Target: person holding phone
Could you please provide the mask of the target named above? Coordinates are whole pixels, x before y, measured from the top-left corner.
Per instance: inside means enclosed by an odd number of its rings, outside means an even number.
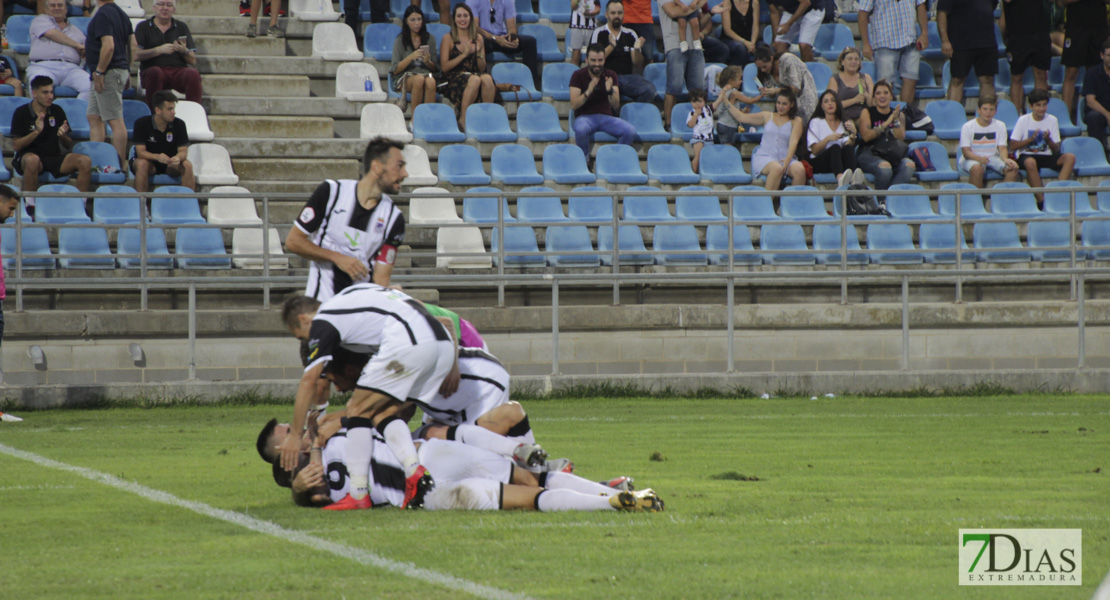
[[[818,106],[808,123],[807,137],[808,161],[813,168],[814,173],[830,173],[839,174],[846,170],[854,170],[857,166],[855,151],[856,129],[852,121],[844,118],[843,107],[835,91],[827,90],[821,94]]]
[[[914,103],[920,60],[920,52],[928,47],[926,0],[858,0],[858,21],[863,59],[875,61],[878,79],[896,84],[901,79],[901,101],[909,103]]]
[[[437,62],[430,48],[437,47],[435,37],[428,32],[423,13],[419,7],[410,5],[404,12],[402,20],[403,26],[402,32],[398,35],[393,48],[391,70],[393,91],[401,94],[403,103],[410,93],[413,110],[422,103],[435,101],[437,83],[433,74],[438,68]]]

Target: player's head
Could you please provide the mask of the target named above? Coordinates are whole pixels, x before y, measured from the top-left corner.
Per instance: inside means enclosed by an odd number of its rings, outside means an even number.
[[[1043,116],[1047,110],[1047,106],[1049,101],[1049,96],[1048,91],[1038,88],[1031,91],[1026,98],[1031,109],[1039,118]]]
[[[619,31],[623,24],[624,12],[623,2],[620,0],[612,0],[607,4],[605,13],[607,22],[611,29]]]
[[[256,448],[261,458],[268,463],[272,463],[275,458],[279,456],[277,449],[280,446],[288,432],[289,426],[285,424],[284,428],[275,418],[268,421],[261,431],[256,442]]]
[[[282,321],[295,338],[307,340],[311,322],[320,306],[320,301],[307,296],[299,295],[290,298],[283,303],[282,314]]]
[[[379,189],[384,192],[394,194],[399,192],[401,183],[408,175],[405,169],[406,164],[403,155],[403,144],[386,138],[379,137],[370,140],[364,153],[363,162],[363,176],[373,176],[377,182]]]
[[[32,96],[35,102],[42,106],[48,106],[52,104],[54,99],[54,81],[50,77],[43,75],[38,75],[31,80],[31,84]]]
[[[20,195],[15,189],[7,185],[0,184],[0,221],[4,221],[12,217],[18,207]]]
[[[165,123],[172,122],[175,118],[176,97],[171,90],[162,90],[155,93],[152,98],[152,106],[154,109],[154,116]]]
[[[353,390],[363,369],[371,356],[367,354],[353,352],[340,347],[333,352],[332,358],[325,367],[323,376],[333,383],[340,392],[345,392]]]

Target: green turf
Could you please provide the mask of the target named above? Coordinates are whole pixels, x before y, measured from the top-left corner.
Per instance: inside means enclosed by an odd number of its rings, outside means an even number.
[[[1089,598],[1110,566],[1110,406],[1104,398],[1073,395],[912,399],[564,399],[526,403],[536,435],[553,456],[570,456],[581,475],[599,478],[627,474],[658,491],[668,504],[664,514],[582,513],[442,513],[387,510],[338,514],[293,507],[286,492],[274,486],[253,445],[263,421],[291,413],[288,405],[183,407],[22,413],[24,423],[0,423],[0,443],[275,524],[489,587],[536,598]],[[7,599],[82,598],[459,598],[458,592],[289,542],[0,453],[0,597]],[[957,585],[957,531],[962,528],[1082,528],[1084,588],[977,588]]]

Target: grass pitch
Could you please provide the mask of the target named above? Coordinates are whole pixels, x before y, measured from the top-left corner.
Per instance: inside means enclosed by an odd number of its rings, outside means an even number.
[[[85,598],[469,598],[459,584],[491,597],[574,598],[1089,598],[1110,567],[1110,407],[1105,398],[1072,395],[911,399],[716,399],[598,398],[525,402],[538,438],[554,457],[570,456],[579,474],[600,479],[628,473],[639,487],[654,487],[666,501],[667,513],[438,513],[384,509],[340,514],[294,507],[286,491],[277,488],[253,448],[257,432],[272,415],[287,420],[292,405],[212,406],[19,413],[24,423],[0,423],[0,444],[64,464],[89,469],[188,501],[279,526],[268,533],[175,506],[0,450],[0,593],[4,599]],[[1083,587],[960,588],[957,584],[957,531],[962,528],[1079,528],[1083,530]],[[393,570],[366,564],[366,557],[416,565]],[[289,540],[288,534],[321,542],[315,548]]]

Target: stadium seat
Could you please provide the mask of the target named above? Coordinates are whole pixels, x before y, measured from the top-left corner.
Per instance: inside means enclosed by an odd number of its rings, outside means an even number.
[[[153,222],[168,224],[202,224],[207,223],[200,212],[199,203],[196,197],[164,197],[157,194],[195,194],[192,190],[182,186],[164,186],[153,191],[155,195],[151,200],[151,217]]]
[[[423,147],[413,144],[406,144],[401,152],[406,164],[407,177],[401,183],[405,186],[433,186],[439,184],[439,179],[432,170],[427,152]]]
[[[107,233],[105,229],[99,228],[61,228],[58,233],[58,246],[59,264],[61,268],[84,269],[114,269],[116,265],[109,248]],[[72,255],[97,255],[89,257],[68,257]]]
[[[608,144],[597,147],[595,166],[597,180],[613,184],[646,184],[649,178],[641,170],[639,157],[635,149],[630,146],[621,144]]]
[[[647,252],[639,226],[631,225],[621,225],[618,229],[618,260],[620,265],[634,266],[654,265],[654,258]],[[600,261],[602,265],[612,266],[614,260],[613,255],[613,231],[611,227],[599,226],[598,231],[598,249],[600,253]]]
[[[942,218],[934,212],[928,195],[915,195],[911,196],[897,195],[887,195],[886,200],[887,209],[893,219],[920,221],[937,219]],[[917,191],[924,192],[924,187],[914,184],[896,184],[889,187],[890,191]]]
[[[231,260],[227,255],[221,230],[217,228],[189,228],[191,229],[177,229],[176,234],[174,254],[176,259],[178,268],[191,269],[226,269],[231,267]],[[183,255],[203,255],[195,257],[183,257]]]
[[[185,122],[189,136],[190,143],[203,142],[208,142],[213,140],[215,136],[209,125],[207,114],[204,109],[199,103],[180,100],[175,105],[175,116]]]
[[[632,186],[625,191],[629,194],[622,199],[623,213],[623,220],[629,222],[675,221],[675,217],[671,215],[666,197],[661,195],[645,196],[630,195],[635,192],[661,192],[659,188],[652,186]]]
[[[123,99],[123,116],[127,130],[129,140],[133,139],[134,127],[136,121],[140,118],[151,115],[151,111],[148,105],[143,101],[128,99]],[[111,133],[111,126],[109,125],[107,129],[109,138]],[[192,132],[190,129],[190,141],[204,141],[192,139]]]
[[[915,95],[917,99],[935,99],[944,98],[946,94],[946,88],[942,88],[936,81],[935,74],[931,65],[926,61],[922,60],[919,64],[919,75],[915,91]]]
[[[568,218],[572,221],[582,223],[612,223],[614,219],[613,197],[607,194],[598,196],[572,196],[568,198]],[[605,188],[597,186],[581,186],[574,188],[573,192],[580,193],[603,193],[609,191]]]
[[[1037,202],[1028,185],[1022,182],[1005,182],[998,184],[992,188],[991,193],[990,211],[993,216],[1012,219],[1033,219],[1046,216],[1037,206]],[[1013,193],[998,193],[1003,190],[1019,190]]]
[[[498,216],[497,197],[502,191],[491,187],[475,187],[468,190],[467,194],[491,194],[487,196],[472,196],[463,198],[463,221],[469,223],[483,224],[498,223]],[[517,220],[512,215],[506,198],[502,198],[502,217],[505,222],[514,222]]]
[[[1060,133],[1062,138],[1074,137],[1082,134],[1080,127],[1074,124],[1065,104],[1058,98],[1050,98],[1048,102],[1047,112],[1057,118]]]
[[[569,140],[569,134],[563,128],[555,107],[550,104],[540,102],[520,104],[516,116],[517,133],[519,137],[532,142],[565,142]]]
[[[490,176],[486,174],[483,167],[481,155],[476,147],[462,144],[456,144],[444,147],[440,149],[437,163],[438,175],[441,181],[445,181],[453,185],[488,185],[491,181]]]
[[[688,143],[691,139],[693,134],[692,129],[687,123],[692,107],[691,103],[687,102],[678,102],[673,107],[671,113],[671,130],[673,138]]]
[[[588,230],[585,225],[570,225],[568,226],[555,226],[547,227],[545,239],[545,249],[548,253],[563,252],[590,252],[594,250]],[[549,265],[555,267],[600,267],[600,260],[597,254],[581,255],[571,255],[549,254],[547,258]]]
[[[437,230],[436,259],[436,267],[456,269],[469,268],[489,268],[493,265],[491,256],[486,252],[481,231],[478,227],[465,227],[463,228],[441,228]],[[454,256],[455,253],[484,253],[479,256]]]
[[[363,62],[345,62],[338,67],[335,82],[335,97],[342,98],[352,102],[385,102],[388,98],[387,90],[383,89],[380,83],[380,76],[377,70],[373,65]],[[373,85],[373,91],[365,91],[365,83],[368,77]]]
[[[665,130],[660,110],[652,104],[646,103],[630,102],[621,106],[620,118],[632,124],[636,131],[635,140],[639,142],[670,142],[671,134]]]
[[[424,16],[424,20],[428,25],[429,32],[432,29],[430,25],[439,25],[438,3],[435,3],[431,0],[422,0],[419,5]],[[410,4],[408,0],[390,0],[389,5],[389,12],[393,18],[400,19],[403,15],[404,11]],[[361,20],[370,21],[369,10],[370,10],[369,3],[365,3],[365,8],[367,12],[367,16]],[[444,39],[437,34],[437,40]],[[360,9],[364,8],[360,4]]]
[[[67,120],[71,130],[71,138],[75,140],[88,140],[90,136],[90,126],[87,117],[87,101],[77,98],[57,98],[53,103],[65,111]]]
[[[543,178],[547,181],[553,181],[559,184],[573,184],[592,183],[596,181],[596,176],[588,170],[585,157],[579,147],[573,144],[555,144],[545,147],[543,154]]]
[[[1059,262],[1071,260],[1071,251],[1067,249],[1075,238],[1071,232],[1070,222],[1062,221],[1037,221],[1028,223],[1027,240],[1032,260],[1044,262]],[[1082,250],[1077,250],[1076,256],[1077,260],[1085,260],[1085,255]],[[1056,248],[1058,249],[1046,250],[1042,248]]]
[[[12,14],[8,19],[6,23],[6,34],[8,42],[8,49],[15,53],[24,55],[29,54],[31,42],[29,28],[35,16],[31,15]]]
[[[656,100],[663,103],[666,90],[666,66],[665,62],[653,62],[648,64],[644,67],[642,76],[654,85],[657,91]],[[687,94],[686,86],[684,82],[682,93],[675,97],[679,101],[685,101]]]
[[[290,0],[289,5],[289,13],[298,20],[308,22],[334,22],[339,20],[340,14],[335,11],[333,5],[328,2],[320,2],[317,0]]]
[[[223,145],[212,143],[198,143],[189,145],[187,153],[188,160],[192,163],[197,185],[237,185],[240,179],[234,172],[229,153]]]
[[[23,257],[21,265],[23,270],[51,270],[56,268],[56,263],[51,251],[46,229],[40,228],[24,227],[21,232],[21,250]],[[8,277],[14,277],[16,266],[16,247],[17,235],[14,227],[4,227],[0,236],[0,254],[4,259],[4,269],[9,271]],[[27,258],[33,255],[42,255],[38,258]],[[24,223],[30,223],[30,219],[25,218]]]
[[[846,209],[847,205],[848,193],[841,193],[833,196],[832,207],[833,207],[832,214],[833,219],[839,221],[842,216],[842,209]],[[857,222],[862,222],[887,221],[886,215],[880,214],[851,214],[847,216],[847,220]],[[842,186],[835,189],[839,192],[847,192],[848,188]]]
[[[119,264],[122,268],[135,269],[141,268],[142,263],[140,238],[142,234],[139,229],[120,229],[117,237],[116,254]],[[157,228],[149,228],[145,230],[146,242],[147,268],[173,269],[173,260],[170,254],[163,229]],[[134,257],[125,257],[128,255],[134,255]]]
[[[675,225],[658,225],[654,227],[653,240],[653,252],[691,252],[686,254],[655,254],[655,260],[657,264],[665,266],[703,266],[707,264],[707,255],[702,253],[696,229],[693,225],[679,224]]]
[[[516,143],[518,134],[510,128],[508,115],[503,106],[493,103],[476,103],[469,106],[466,112],[466,138],[482,143]],[[437,106],[447,106],[441,104]]]
[[[945,58],[942,50],[938,27],[935,20],[928,20],[927,27],[928,47],[920,52],[922,62],[926,61],[923,59],[937,59],[942,60]]]
[[[256,257],[244,256],[237,256],[232,258],[232,263],[235,267],[247,269],[263,269],[265,265],[263,257],[263,250],[268,245],[269,265],[270,269],[289,269],[289,260],[282,250],[281,238],[280,234],[276,228],[269,228],[267,235],[269,240],[264,240],[263,229],[239,227],[232,231],[232,255],[261,255]]]
[[[454,198],[450,196],[448,190],[435,187],[423,187],[413,190],[413,196],[410,200],[409,207],[409,222],[413,224],[433,225],[451,223],[462,223],[462,219],[458,216]]]
[[[524,64],[512,62],[502,62],[494,65],[491,70],[491,75],[496,82],[500,84],[505,83],[519,85],[522,89],[518,93],[508,92],[501,92],[502,100],[506,102],[512,101],[517,102],[538,101],[542,99],[540,92],[536,89],[532,73]]]
[[[546,19],[554,23],[570,23],[570,4],[561,0],[539,0],[538,7],[539,9],[538,14],[541,19]]]
[[[14,112],[19,106],[30,103],[30,99],[26,97],[0,96],[0,132],[6,137],[11,137],[11,125]]]
[[[413,139],[413,133],[408,131],[404,114],[399,107],[391,103],[368,103],[362,107],[360,125],[360,136],[363,140],[378,137],[383,137],[405,144],[410,143]]]
[[[887,252],[891,250],[899,250],[912,251],[916,250],[913,243],[912,231],[909,225],[901,224],[869,224],[867,228],[867,249],[871,251],[870,258],[872,264],[919,264],[923,262],[923,255],[918,252]]]
[[[827,220],[834,219],[829,215],[825,205],[825,201],[820,195],[790,196],[783,195],[780,200],[780,210],[782,218],[788,220],[814,221]],[[817,192],[815,187],[798,185],[796,186],[788,186],[782,191],[810,191]]]
[[[676,218],[680,221],[727,221],[727,217],[722,213],[720,200],[717,196],[694,195],[682,195],[682,192],[709,192],[710,188],[702,186],[687,186],[680,189],[679,194],[676,198]]]
[[[743,94],[752,97],[760,95],[759,89],[760,85],[758,77],[758,69],[754,61],[744,66],[741,90]]]
[[[437,22],[431,22],[438,19],[438,12],[436,17],[431,17],[426,9],[424,12],[427,30],[430,35],[434,36],[437,42],[441,41],[446,37],[450,35],[450,26]],[[433,0],[423,0],[423,4],[431,5]],[[438,47],[429,49],[434,53],[438,53]],[[458,2],[452,2],[453,6]],[[518,19],[518,24],[521,22]],[[404,11],[402,9],[402,16]]]
[[[934,100],[925,106],[925,112],[933,121],[935,129],[933,134],[938,138],[944,140],[959,140],[962,126],[969,120],[962,104],[949,100]]]
[[[974,225],[973,235],[977,258],[979,262],[1011,263],[1018,262],[1027,262],[1031,261],[1031,255],[1021,244],[1016,223],[1010,222],[994,222],[990,223],[978,223]],[[997,250],[998,248],[1010,248],[1019,250]],[[983,251],[984,248],[996,248],[996,250]]]
[[[979,96],[980,92],[980,84],[974,68],[972,66],[964,82],[964,98],[974,98]],[[943,65],[942,70],[942,87],[947,90],[951,79],[950,68],[950,61],[946,60]]]
[[[831,69],[825,64],[821,62],[806,62],[806,67],[810,72],[814,79],[818,96],[827,89],[828,83],[832,76]]]
[[[1100,213],[1110,212],[1110,179],[1101,181],[1098,185],[1099,189],[1096,195],[1096,207]]]
[[[529,223],[561,223],[569,221],[563,211],[561,198],[555,194],[546,196],[526,197],[518,197],[516,216],[520,222]],[[556,194],[555,190],[541,186],[534,186],[521,189],[521,193],[545,193]]]
[[[847,26],[837,23],[824,23],[820,27],[813,45],[814,53],[818,55],[825,60],[835,62],[844,48],[856,45],[851,31]]]
[[[126,180],[126,174],[121,169],[118,154],[113,146],[106,142],[97,142],[85,141],[76,143],[73,148],[72,152],[89,156],[93,167],[91,175],[91,182],[98,185],[111,184],[123,184]],[[104,172],[106,167],[109,172]]]
[[[1091,260],[1099,260],[1101,261],[1110,260],[1110,221],[1088,221],[1083,223],[1082,228],[1082,246],[1087,249],[1086,253],[1086,257]],[[8,251],[6,248],[3,255],[7,256]],[[1094,248],[1094,247],[1102,246],[1106,248]],[[9,268],[6,261],[5,268]]]
[[[700,182],[700,176],[692,171],[691,165],[687,149],[681,145],[661,144],[652,146],[649,150],[647,160],[648,177],[649,181],[656,181],[662,184],[671,185],[696,184]]]
[[[919,180],[925,182],[948,181],[958,181],[960,176],[958,172],[953,169],[946,149],[942,144],[932,141],[917,141],[909,144],[909,150],[914,150],[920,147],[928,150],[930,161],[934,164],[935,170],[929,171],[916,170],[916,175]]]
[[[564,61],[564,53],[559,50],[559,46],[555,31],[551,27],[541,24],[527,24],[519,26],[518,30],[520,35],[531,36],[536,39],[538,61],[551,63]]]
[[[1011,134],[1016,124],[1019,117],[1018,111],[1013,102],[1005,98],[999,98],[997,101],[995,119],[1000,121],[1005,124],[1008,134]],[[1005,63],[1005,59],[1001,60]]]
[[[939,223],[925,223],[920,226],[919,235],[919,242],[925,262],[929,264],[955,264],[957,259],[955,250],[957,238],[955,224]],[[975,254],[969,250],[961,228],[958,238],[962,249],[960,259],[962,265],[975,262]]]
[[[505,240],[504,251],[506,255],[504,262],[506,267],[528,268],[533,267],[546,267],[546,261],[544,257],[539,255],[521,256],[511,256],[510,253],[539,252],[538,245],[534,229],[528,226],[505,227]],[[493,265],[499,267],[498,253],[501,247],[499,243],[500,231],[496,228],[491,231],[491,249]]]
[[[1105,152],[1100,146],[1099,142],[1093,138],[1087,137],[1073,137],[1062,140],[1061,153],[1073,153],[1076,157],[1075,171],[1079,177],[1098,176],[1110,175],[1110,166],[1107,162]]]
[[[539,16],[533,8],[531,0],[515,0],[516,17],[517,23],[534,23],[539,20]],[[452,6],[456,5],[453,1]]]
[[[1084,187],[1080,182],[1071,180],[1047,182],[1046,187],[1059,190],[1045,193],[1043,210],[1047,216],[1060,217],[1067,217],[1071,215],[1073,192],[1065,188],[1073,188]],[[1080,219],[1099,214],[1099,211],[1092,209],[1088,192],[1074,192],[1076,218]]]
[[[760,240],[760,247],[764,263],[770,265],[815,265],[816,257],[811,253],[805,253],[799,252],[787,254],[782,251],[808,251],[805,234],[801,226],[796,224],[761,225]]]
[[[544,65],[541,76],[541,83],[543,90],[542,95],[553,100],[560,101],[569,101],[569,83],[571,76],[578,68],[568,63],[560,62],[556,63],[549,63]]]
[[[141,5],[140,0],[116,0],[119,7],[124,10],[128,17],[133,18],[141,18],[145,17],[145,12]]]
[[[762,258],[754,249],[748,227],[744,225],[733,225],[733,265],[762,265]],[[708,258],[710,265],[728,265],[729,235],[727,225],[708,225],[706,236],[706,252],[717,251],[724,251],[724,254],[709,253]]]
[[[329,61],[359,61],[370,54],[359,51],[354,31],[347,24],[341,23],[319,23],[314,26],[312,33],[312,56]],[[388,38],[389,54],[384,60],[390,60],[392,56],[392,44],[401,30],[398,26],[392,36]],[[368,41],[372,36],[368,33],[364,39]]]
[[[260,225],[264,222],[258,215],[254,198],[250,197],[233,197],[242,194],[250,194],[248,189],[237,186],[218,186],[209,191],[213,195],[207,202],[206,220],[210,223],[216,225]],[[227,194],[229,197],[220,197],[219,194]],[[94,218],[96,210],[96,204],[94,204]]]
[[[138,197],[105,196],[93,199],[93,222],[108,224],[138,224],[141,219],[141,205]],[[97,188],[97,194],[136,194],[135,190],[129,186],[110,185]]]
[[[515,144],[502,144],[494,148],[491,157],[491,174],[493,182],[511,185],[540,185],[544,183],[544,177],[537,171],[531,148]]]
[[[745,170],[740,152],[735,146],[720,144],[710,144],[703,147],[700,155],[699,172],[700,176],[714,184],[749,184],[753,178]]]
[[[51,197],[46,194],[58,193],[77,194],[81,192],[75,187],[64,184],[53,184],[41,186],[36,194],[28,193],[27,195],[35,198],[35,207],[34,222],[50,224],[67,223],[90,223],[91,219],[87,216],[85,206],[85,199],[78,197]]]
[[[954,218],[956,211],[956,197],[955,190],[968,191],[959,195],[961,220],[971,220],[992,218],[991,214],[986,211],[979,188],[967,183],[947,183],[940,188],[942,192],[946,190],[954,193],[947,194],[942,193],[938,197],[938,213],[945,218]]]
[[[829,264],[837,266],[841,263],[841,224],[818,224],[813,227],[813,250],[818,251],[824,251],[816,254],[817,264]],[[868,256],[862,252],[855,226],[850,224],[845,227],[846,265],[868,265]]]
[[[756,195],[735,195],[732,199],[734,220],[742,222],[780,221],[781,217],[775,212],[772,198],[763,187],[751,185],[733,187],[732,192],[756,192]]]

